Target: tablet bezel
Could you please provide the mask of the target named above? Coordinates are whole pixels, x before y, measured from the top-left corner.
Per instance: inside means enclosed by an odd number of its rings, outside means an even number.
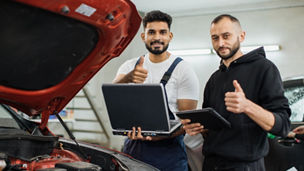
[[[177,116],[181,119],[190,119],[191,121],[191,123],[199,123],[204,126],[205,129],[219,130],[225,128],[231,128],[231,123],[228,121],[222,116],[212,108],[202,108],[204,109],[191,110],[181,111],[176,113]]]

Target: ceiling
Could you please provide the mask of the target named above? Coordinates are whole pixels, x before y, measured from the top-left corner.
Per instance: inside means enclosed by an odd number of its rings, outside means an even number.
[[[277,8],[285,8],[299,6],[304,6],[304,0],[131,0],[136,6],[138,10],[145,13],[152,10],[160,10],[168,13],[173,16],[180,16],[199,15],[203,15],[219,13],[239,12],[244,11],[261,10]]]

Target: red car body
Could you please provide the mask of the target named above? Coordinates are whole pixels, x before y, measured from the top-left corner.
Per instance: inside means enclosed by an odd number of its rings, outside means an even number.
[[[141,19],[136,10],[135,6],[128,0],[16,0],[18,2],[45,10],[80,21],[94,27],[98,34],[96,45],[82,62],[74,68],[72,72],[63,80],[54,86],[46,87],[42,89],[30,90],[26,90],[18,89],[3,85],[0,85],[0,102],[8,104],[30,115],[33,115],[42,113],[45,119],[41,125],[41,129],[46,126],[48,115],[52,114],[56,111],[60,111],[77,93],[101,68],[105,64],[114,57],[119,56],[136,34],[140,24]],[[89,16],[76,11],[82,6],[80,5],[86,5],[88,9],[90,7],[96,11]],[[8,63],[12,66],[3,66],[3,68],[9,68],[14,67],[15,63]],[[56,64],[54,64],[54,71],[56,68]],[[19,21],[11,21],[15,23]],[[32,67],[30,64],[28,67]]]
[[[53,135],[46,126],[50,115],[58,113],[109,60],[120,55],[134,37],[140,27],[141,19],[134,5],[128,0],[5,0],[0,2],[0,37],[1,59],[0,70],[0,168],[6,167],[7,170],[59,170],[63,168],[70,170],[76,169],[103,170],[158,170],[153,167],[121,153],[94,145],[83,143],[78,143],[71,140],[59,138]],[[30,116],[41,114],[41,123],[34,123],[19,116],[11,107],[15,108]],[[2,167],[1,162],[7,164]]]

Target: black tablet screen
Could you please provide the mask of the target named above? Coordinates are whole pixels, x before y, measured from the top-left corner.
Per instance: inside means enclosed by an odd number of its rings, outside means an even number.
[[[196,110],[192,110],[177,112],[176,114],[179,118],[184,119],[190,119],[191,121],[191,123],[201,123],[204,127],[206,129],[218,130],[224,128],[230,128],[231,126],[230,122],[228,121],[218,113],[212,108],[204,108],[202,109]]]

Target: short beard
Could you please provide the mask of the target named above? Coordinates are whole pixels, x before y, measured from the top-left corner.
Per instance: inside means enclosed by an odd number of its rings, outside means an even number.
[[[216,51],[217,55],[223,60],[227,60],[234,56],[240,48],[240,44],[239,39],[236,44],[238,45],[236,47],[232,47],[230,53],[229,54],[224,56],[222,55],[220,55],[219,50]]]
[[[168,44],[165,46],[164,46],[162,50],[155,49],[154,51],[151,47],[152,46],[148,46],[146,43],[145,45],[146,47],[149,52],[155,55],[159,55],[165,52],[166,51],[167,51],[169,44]]]

